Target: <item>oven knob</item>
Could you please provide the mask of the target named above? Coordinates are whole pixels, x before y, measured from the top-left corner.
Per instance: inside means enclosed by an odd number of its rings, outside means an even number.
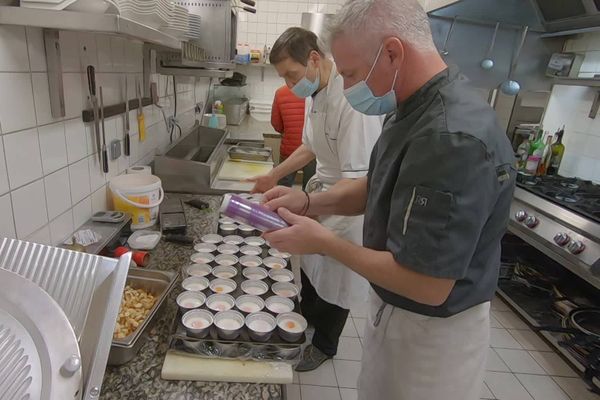
[[[569,251],[573,254],[578,254],[582,253],[585,249],[585,244],[580,241],[572,241],[567,247]]]
[[[569,235],[563,232],[560,232],[554,236],[554,242],[560,246],[564,246],[570,242],[570,238]]]
[[[518,222],[522,222],[526,219],[528,215],[526,211],[525,210],[521,210],[515,213],[515,217]]]
[[[524,222],[526,226],[533,229],[534,228],[539,224],[539,222],[538,218],[532,215],[528,215],[530,216],[527,216]]]

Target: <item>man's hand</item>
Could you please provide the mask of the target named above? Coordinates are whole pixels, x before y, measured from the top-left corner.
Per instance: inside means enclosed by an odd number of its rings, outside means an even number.
[[[324,227],[318,222],[310,218],[296,215],[283,207],[278,210],[279,215],[291,225],[290,227],[263,234],[264,238],[269,241],[271,245],[281,251],[285,251],[294,254],[323,254],[328,243],[335,239],[336,235]]]
[[[302,213],[305,209],[308,202],[307,195],[302,191],[282,186],[278,186],[266,192],[263,199],[265,206],[271,210],[276,211],[280,208],[285,208],[293,213],[298,214]]]
[[[255,184],[250,193],[254,194],[257,193],[264,193],[276,186],[278,181],[275,176],[269,174],[264,175],[252,177],[244,180],[244,182],[251,182],[255,183]]]

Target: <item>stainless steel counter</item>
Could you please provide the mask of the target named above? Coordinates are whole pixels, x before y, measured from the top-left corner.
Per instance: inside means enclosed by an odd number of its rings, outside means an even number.
[[[265,122],[259,121],[248,115],[243,122],[239,126],[227,125],[228,139],[239,140],[244,140],[263,141],[263,134],[279,135],[272,127],[269,121]]]

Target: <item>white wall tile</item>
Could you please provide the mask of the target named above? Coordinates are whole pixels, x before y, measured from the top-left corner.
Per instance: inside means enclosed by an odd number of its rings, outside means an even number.
[[[45,224],[45,226],[25,238],[25,240],[31,242],[41,244],[50,245],[52,244],[51,239],[49,226]]]
[[[45,225],[48,221],[45,198],[43,180],[38,180],[28,185],[13,191],[11,193],[17,236],[19,238],[25,238]]]
[[[34,180],[39,179],[42,175],[42,164],[39,149],[38,132],[36,128],[31,130],[21,131],[4,136],[4,143],[8,174],[11,189],[17,188]]]
[[[102,170],[102,166],[97,156],[90,156],[87,158],[88,162],[90,181],[90,187],[92,192],[95,191],[101,187],[106,183],[106,178],[104,173]]]
[[[88,162],[87,158],[85,158],[69,166],[70,185],[72,202],[77,203],[84,199],[86,197],[90,195],[90,179]]]
[[[41,154],[42,156],[42,163],[44,174],[48,174],[66,166],[67,164],[67,152],[65,138],[65,129],[63,121],[59,123],[38,127]]]
[[[103,186],[92,194],[91,198],[92,202],[92,212],[95,213],[99,211],[105,211],[109,209],[108,194],[108,190],[107,186]]]
[[[110,43],[111,51],[111,58],[114,72],[126,72],[125,53],[125,48],[126,42],[124,39],[117,37],[111,37]]]
[[[97,35],[96,40],[98,56],[98,72],[113,72],[113,65],[111,57],[111,47],[110,43],[111,41],[111,37],[107,35]]]
[[[2,25],[0,28],[0,71],[18,72],[19,71],[29,71],[29,62],[25,29],[23,26],[11,25]]]
[[[48,218],[51,220],[71,208],[71,197],[69,173],[68,168],[63,168],[45,177],[44,181],[46,196],[46,201],[48,214]]]
[[[73,211],[69,210],[54,220],[49,223],[52,244],[57,245],[61,243],[66,239],[72,235],[73,231],[73,217],[72,212]]]
[[[42,28],[30,27],[26,27],[27,43],[28,47],[29,59],[31,71],[46,71],[47,69],[45,53],[45,46],[44,44]]]
[[[75,230],[82,226],[92,215],[92,205],[91,196],[87,197],[80,202],[73,206],[73,210],[74,230]]]
[[[9,194],[0,197],[0,237],[9,237],[13,238],[16,236],[15,229],[11,199]]]
[[[32,79],[33,89],[35,108],[35,112],[38,126],[62,120],[62,117],[54,118],[51,113],[49,92],[48,79],[47,73],[43,72],[32,73]]]
[[[0,196],[8,192],[10,188],[6,163],[4,149],[3,140],[0,136]]]
[[[30,128],[36,125],[31,80],[31,74],[27,73],[0,73],[0,127],[3,134],[19,130]]]
[[[76,118],[71,120],[65,121],[65,136],[67,147],[67,159],[69,163],[73,163],[82,159],[87,156],[87,143],[85,126],[80,118]]]

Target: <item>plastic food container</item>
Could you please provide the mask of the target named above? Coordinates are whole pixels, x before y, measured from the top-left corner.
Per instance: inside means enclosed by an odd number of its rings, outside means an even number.
[[[191,291],[200,292],[204,290],[209,287],[209,280],[204,277],[193,276],[183,280],[181,285],[184,290]]]
[[[240,249],[237,245],[229,244],[223,244],[219,246],[218,245],[217,251],[221,254],[235,255],[239,253]]]
[[[288,298],[283,297],[279,296],[271,296],[265,300],[265,305],[268,310],[276,314],[280,314],[285,313],[292,312],[294,308],[294,302]]]
[[[215,263],[219,265],[224,265],[231,266],[237,264],[239,260],[237,256],[225,254],[218,255],[220,256],[215,257]]]
[[[245,322],[245,318],[240,312],[233,310],[218,312],[214,317],[214,323],[217,328],[218,335],[221,339],[228,340],[232,340],[238,337]]]
[[[206,296],[202,292],[192,291],[184,291],[177,296],[176,301],[177,304],[182,313],[185,313],[190,310],[200,308],[204,304],[206,300]]]
[[[240,236],[236,235],[230,235],[223,238],[223,243],[227,244],[234,245],[238,246],[244,243],[244,238]]]
[[[211,310],[218,312],[225,311],[229,310],[233,308],[235,304],[235,299],[231,295],[225,294],[213,294],[206,299],[206,306]]]
[[[247,245],[240,248],[240,253],[244,255],[259,256],[261,255],[263,251],[260,247]]]
[[[200,243],[196,243],[194,246],[194,250],[199,253],[212,253],[216,252],[217,248],[216,244],[201,242]]]
[[[222,243],[223,238],[221,235],[215,234],[208,234],[201,237],[202,242],[214,244],[217,244]]]
[[[188,265],[183,268],[184,276],[186,277],[195,276],[200,277],[204,277],[208,275],[212,272],[212,268],[210,265],[206,264],[190,264],[192,265]]]
[[[263,299],[257,296],[251,295],[242,295],[236,299],[235,304],[237,309],[243,313],[248,314],[261,311],[265,308],[265,303]]]
[[[243,269],[242,274],[247,280],[261,280],[265,279],[269,276],[268,275],[267,271],[263,268],[259,267],[249,267]]]
[[[271,269],[268,273],[269,277],[274,281],[279,282],[292,282],[294,279],[294,275],[292,271],[288,269]]]
[[[298,295],[299,291],[298,287],[294,284],[287,282],[277,282],[272,285],[271,289],[275,295],[291,299],[295,299]]]
[[[212,292],[218,294],[227,294],[233,292],[237,287],[236,282],[230,279],[216,279],[211,282],[209,286]]]
[[[216,267],[212,270],[212,275],[217,278],[224,279],[231,279],[236,276],[238,272],[236,268],[232,266],[228,266],[223,265]]]
[[[288,260],[291,258],[291,254],[289,253],[280,251],[274,248],[270,248],[268,252],[269,255],[273,257],[281,258],[287,261]]]
[[[212,313],[206,310],[192,310],[185,313],[182,317],[182,322],[185,328],[188,335],[194,337],[203,338],[207,336],[214,321]]]
[[[270,339],[271,336],[277,325],[276,320],[273,316],[265,312],[255,312],[247,316],[245,320],[245,324],[248,330],[248,334],[252,339],[260,342],[264,342]]]
[[[268,292],[269,286],[264,282],[260,280],[246,280],[241,283],[241,288],[244,293],[251,295],[260,296]]]
[[[215,260],[215,256],[209,253],[195,253],[190,256],[191,261],[195,263],[196,264],[209,264]]]
[[[257,236],[249,236],[244,239],[244,242],[248,245],[257,247],[261,247],[266,245],[266,241],[262,238]]]
[[[225,236],[233,235],[237,235],[238,231],[238,227],[237,224],[231,224],[227,223],[229,224],[220,224],[219,227],[218,231],[220,235]]]
[[[301,339],[302,335],[307,328],[308,324],[305,318],[301,315],[292,311],[287,313],[283,313],[278,315],[276,319],[278,333],[283,340],[290,342],[295,342]]]
[[[260,267],[263,263],[263,259],[257,256],[256,256],[246,255],[248,256],[244,256],[240,257],[239,262],[243,267]]]
[[[270,269],[283,269],[287,267],[287,262],[285,259],[276,257],[268,257],[263,260],[264,265],[268,267]]]

